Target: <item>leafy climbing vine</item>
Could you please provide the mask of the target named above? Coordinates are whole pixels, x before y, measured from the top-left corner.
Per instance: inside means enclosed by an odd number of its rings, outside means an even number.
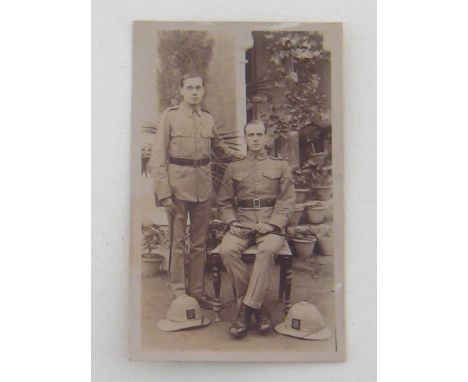
[[[329,124],[330,117],[329,111],[324,108],[326,97],[319,89],[321,78],[316,72],[316,66],[319,61],[330,61],[330,53],[323,48],[323,36],[317,32],[308,32],[280,31],[278,32],[267,32],[264,36],[268,42],[266,48],[269,55],[271,66],[266,72],[266,79],[276,88],[284,89],[281,97],[273,97],[271,111],[262,116],[268,128],[270,128],[277,134],[287,135],[290,130],[299,130],[314,125],[322,126]]]

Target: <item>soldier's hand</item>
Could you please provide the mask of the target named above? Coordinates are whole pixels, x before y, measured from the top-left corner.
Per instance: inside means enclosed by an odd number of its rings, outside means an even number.
[[[174,213],[174,206],[171,196],[160,201],[162,206],[165,208],[168,213]]]
[[[267,223],[258,223],[254,226],[253,230],[263,235],[274,231],[275,229],[276,228]]]
[[[237,227],[242,225],[241,224],[237,222],[232,222],[229,227],[230,229],[230,233],[240,238],[242,238],[250,231],[240,228]]]

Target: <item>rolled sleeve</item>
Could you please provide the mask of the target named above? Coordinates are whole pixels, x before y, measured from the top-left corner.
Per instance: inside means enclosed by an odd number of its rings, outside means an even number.
[[[225,173],[219,193],[218,198],[219,207],[218,210],[220,219],[224,222],[228,224],[232,223],[233,221],[237,220],[236,212],[233,206],[234,193],[234,189],[232,177],[232,168],[229,164],[226,169]]]
[[[169,123],[168,110],[164,111],[160,121],[157,126],[156,136],[151,149],[150,167],[151,175],[153,180],[154,192],[158,200],[161,200],[170,197],[172,194],[169,182],[167,163],[167,154],[169,142]]]

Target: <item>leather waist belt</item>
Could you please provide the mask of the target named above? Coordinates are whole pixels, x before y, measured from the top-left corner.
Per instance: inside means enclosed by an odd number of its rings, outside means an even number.
[[[190,166],[195,167],[207,165],[207,164],[211,162],[209,157],[204,157],[206,158],[196,160],[181,158],[169,157],[169,163],[184,166]]]
[[[276,202],[276,199],[263,199],[255,198],[257,199],[239,200],[237,202],[237,206],[243,208],[250,208],[269,207],[274,207]]]

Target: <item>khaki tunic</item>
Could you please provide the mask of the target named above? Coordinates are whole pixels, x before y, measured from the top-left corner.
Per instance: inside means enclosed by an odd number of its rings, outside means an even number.
[[[252,226],[259,222],[271,224],[281,229],[285,227],[295,204],[295,191],[290,166],[286,161],[271,157],[264,153],[256,156],[250,151],[246,158],[240,161],[231,163],[228,165],[218,197],[220,218],[227,223],[238,221],[245,225]],[[256,198],[265,199],[276,199],[275,207],[247,208],[236,208],[236,200],[251,200]]]
[[[236,151],[230,148],[224,143],[216,132],[214,119],[208,112],[199,108],[193,109],[182,104],[176,107],[166,109],[161,116],[151,154],[150,167],[155,193],[159,201],[172,196],[177,199],[192,202],[202,202],[211,198],[212,186],[211,164],[196,167],[188,166],[182,166],[168,163],[169,155],[173,157],[194,160],[203,159],[210,156],[212,145],[220,147],[226,155],[235,155]]]
[[[295,192],[290,167],[286,161],[270,157],[264,153],[257,155],[250,151],[244,160],[229,164],[220,191],[218,200],[220,205],[219,211],[220,217],[224,222],[229,223],[236,221],[245,226],[253,227],[257,223],[268,223],[282,229],[287,225],[289,216],[295,204]],[[221,244],[220,253],[223,262],[232,279],[237,298],[245,304],[255,309],[259,309],[262,305],[268,285],[274,256],[282,247],[284,243],[284,237],[272,234],[255,236],[251,234],[243,237],[239,237],[227,232]],[[257,198],[262,199],[276,199],[275,207],[243,208],[236,207],[236,200],[251,200]],[[243,251],[253,244],[257,244],[257,253],[251,274],[241,258]]]
[[[216,133],[213,117],[207,112],[199,108],[194,109],[182,104],[177,107],[166,109],[161,116],[151,154],[150,167],[153,180],[155,194],[158,200],[172,197],[174,205],[174,213],[168,213],[168,217],[171,243],[171,288],[175,296],[185,293],[198,298],[204,294],[204,259],[210,209],[210,199],[212,191],[212,178],[210,164],[195,167],[178,165],[169,163],[169,157],[196,160],[210,157],[212,145],[220,147],[226,155],[235,155],[236,151],[225,145]],[[190,250],[188,254],[187,268],[184,264],[187,217],[190,216]]]

